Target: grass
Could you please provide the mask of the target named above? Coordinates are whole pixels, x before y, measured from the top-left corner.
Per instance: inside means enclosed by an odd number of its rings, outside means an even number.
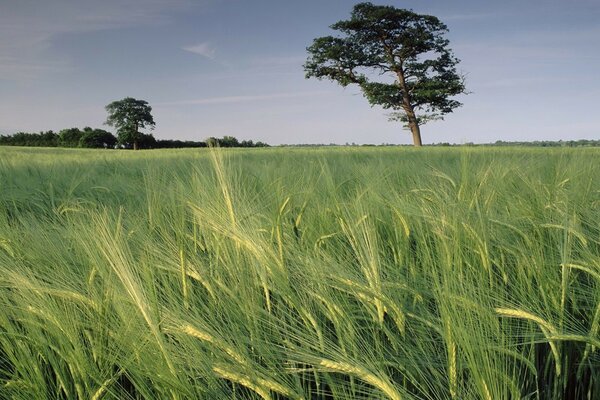
[[[596,149],[381,148],[118,151],[0,148],[0,399],[108,399],[529,399],[596,398],[600,392],[600,152]]]

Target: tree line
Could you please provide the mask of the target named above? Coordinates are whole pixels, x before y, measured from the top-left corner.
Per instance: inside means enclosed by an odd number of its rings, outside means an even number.
[[[114,147],[117,142],[116,137],[111,133],[102,129],[93,129],[89,126],[82,129],[76,128],[64,129],[57,133],[51,130],[36,133],[20,132],[11,135],[0,135],[0,145],[26,146],[47,147],[69,147],[92,148],[103,148]]]
[[[580,139],[578,140],[567,140],[551,141],[547,140],[539,141],[505,141],[499,140],[490,145],[499,146],[524,146],[547,147],[600,147],[600,140],[584,139]]]
[[[122,142],[110,132],[102,129],[87,127],[82,129],[76,128],[69,128],[56,132],[50,130],[37,133],[21,132],[10,135],[0,135],[0,145],[15,146],[86,148],[133,148],[133,144],[128,142]],[[232,136],[225,136],[221,138],[210,137],[204,141],[191,141],[156,139],[152,134],[145,134],[141,133],[138,137],[138,147],[142,149],[177,148],[199,148],[211,146],[216,147],[268,147],[269,145],[260,141],[244,140],[240,141]]]

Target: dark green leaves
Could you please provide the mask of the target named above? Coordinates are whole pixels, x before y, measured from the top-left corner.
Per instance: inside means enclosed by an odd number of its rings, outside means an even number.
[[[109,115],[105,124],[117,127],[118,136],[121,143],[131,143],[137,149],[137,143],[142,137],[139,130],[148,127],[153,128],[155,123],[151,114],[152,109],[146,101],[128,97],[121,100],[112,102],[105,107]]]
[[[355,84],[359,86],[371,105],[378,105],[402,114],[414,115],[415,111],[419,111],[418,121],[424,121],[440,117],[461,105],[448,97],[465,92],[464,81],[455,69],[459,61],[448,47],[449,41],[442,36],[448,31],[446,25],[433,16],[416,14],[412,11],[388,6],[377,6],[370,3],[360,3],[354,7],[349,20],[340,21],[332,25],[332,29],[339,32],[339,36],[318,37],[308,49],[308,58],[305,64],[306,77],[325,78],[335,81],[344,86]]]
[[[326,78],[336,81],[344,87],[353,83],[358,85],[366,79],[355,70],[367,61],[367,56],[363,53],[361,48],[349,40],[329,36],[315,39],[312,46],[307,49],[311,55],[305,65],[306,77]]]

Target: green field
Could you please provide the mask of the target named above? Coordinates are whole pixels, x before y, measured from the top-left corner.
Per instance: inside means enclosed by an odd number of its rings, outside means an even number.
[[[446,148],[351,148],[130,151],[0,148],[0,399],[528,399],[599,398],[600,390],[600,149]]]

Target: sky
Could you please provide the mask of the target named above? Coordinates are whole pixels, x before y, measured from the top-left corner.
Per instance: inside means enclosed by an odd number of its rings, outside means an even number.
[[[355,0],[0,0],[0,135],[22,131],[33,132],[86,126],[113,130],[105,125],[107,103],[127,97],[147,100],[157,125],[152,133],[159,139],[203,140],[210,137],[234,136],[241,140],[259,140],[273,145],[307,143],[410,144],[413,138],[398,122],[389,122],[386,110],[370,106],[358,89],[304,77],[303,65],[307,48],[315,37],[335,34],[328,26],[349,16]],[[436,16],[449,27],[447,37],[456,56],[461,60],[458,70],[465,75],[468,94],[456,97],[464,104],[442,120],[422,126],[423,143],[487,143],[496,141],[600,139],[600,0],[514,0],[492,1],[470,0],[388,0],[372,2]]]

